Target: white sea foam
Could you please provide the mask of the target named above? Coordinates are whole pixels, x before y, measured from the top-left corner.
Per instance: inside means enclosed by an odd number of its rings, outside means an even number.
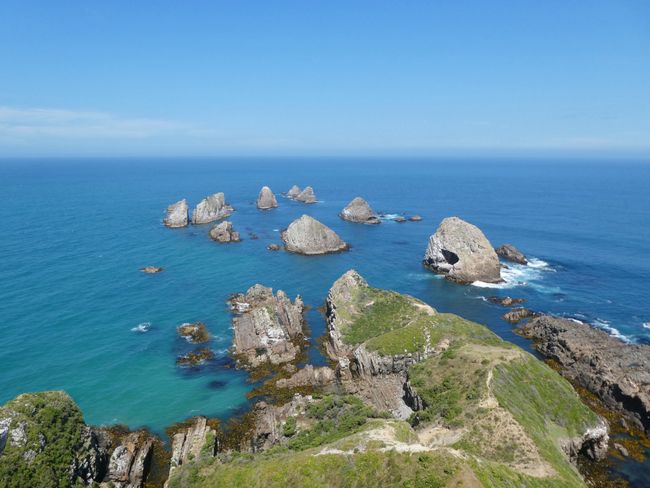
[[[475,287],[485,288],[506,289],[518,286],[530,286],[540,292],[549,294],[562,292],[558,287],[543,285],[539,283],[544,277],[544,273],[550,271],[555,271],[548,263],[536,258],[530,258],[528,264],[524,265],[513,263],[508,263],[506,268],[501,269],[501,276],[503,281],[499,283],[489,283],[481,281],[476,281],[471,284]]]
[[[380,215],[380,219],[383,220],[394,220],[399,217],[403,217],[399,214],[382,214],[384,215]]]
[[[650,329],[650,322],[646,322],[642,324],[645,329]]]
[[[630,340],[627,336],[623,335],[620,331],[611,325],[611,322],[600,318],[596,318],[592,323],[593,326],[599,329],[603,330],[607,332],[611,335],[625,342],[630,342]]]
[[[131,331],[139,333],[145,333],[149,331],[151,327],[151,323],[149,322],[144,322],[139,324],[135,327],[131,328]]]

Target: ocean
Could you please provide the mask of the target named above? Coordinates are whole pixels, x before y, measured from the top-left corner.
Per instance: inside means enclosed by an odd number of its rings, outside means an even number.
[[[513,327],[500,318],[506,310],[485,300],[492,295],[526,298],[529,309],[580,319],[630,342],[650,343],[650,163],[625,161],[598,161],[389,158],[170,158],[158,159],[0,160],[1,217],[0,222],[0,404],[25,391],[64,389],[78,402],[88,423],[145,426],[159,433],[171,424],[199,414],[227,418],[248,407],[246,395],[253,387],[244,372],[234,369],[228,357],[231,335],[230,313],[226,304],[229,295],[259,283],[302,297],[311,308],[308,317],[311,338],[310,361],[324,363],[315,339],[324,333],[324,321],[319,310],[332,283],[349,268],[357,269],[371,285],[405,292],[422,299],[440,311],[456,313],[487,326],[502,337],[530,350],[530,343],[513,333]],[[528,266],[508,264],[504,284],[463,286],[450,283],[422,268],[421,261],[429,238],[444,217],[456,215],[480,227],[494,246],[511,242],[532,259]],[[167,205],[185,197],[193,208],[203,196],[222,191],[236,211],[230,219],[244,240],[239,244],[219,245],[208,238],[209,225],[167,230],[161,223]],[[309,258],[265,249],[269,243],[280,243],[279,231],[305,212],[331,227],[352,246],[350,252]],[[176,367],[175,358],[193,347],[175,334],[177,325],[202,320],[213,334],[214,362],[195,369]],[[388,218],[378,226],[346,223],[337,214],[354,196],[363,196],[376,211],[390,215],[422,215],[423,221],[398,223]],[[313,186],[319,203],[306,205],[279,197],[293,185]],[[262,212],[255,208],[256,197],[262,185],[269,185],[278,197],[279,209]],[[616,466],[634,484],[650,477],[650,466],[626,461]],[[165,272],[151,276],[138,271],[145,265],[163,266]]]

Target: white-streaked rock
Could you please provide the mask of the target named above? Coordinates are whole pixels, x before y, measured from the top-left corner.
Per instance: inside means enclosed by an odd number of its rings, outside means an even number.
[[[349,245],[344,241],[331,229],[315,219],[307,215],[303,215],[291,223],[288,228],[281,233],[281,237],[285,244],[286,251],[307,255],[315,255],[331,253],[342,251],[349,249]]]
[[[224,193],[220,192],[204,198],[195,208],[192,213],[192,224],[203,224],[212,222],[223,219],[231,215],[233,208],[226,203]]]
[[[271,190],[268,186],[264,186],[259,193],[256,204],[258,209],[266,210],[278,207],[277,199]]]
[[[172,228],[178,228],[188,226],[188,204],[186,199],[183,199],[173,204],[168,206],[166,210],[166,214],[163,221],[165,226]]]

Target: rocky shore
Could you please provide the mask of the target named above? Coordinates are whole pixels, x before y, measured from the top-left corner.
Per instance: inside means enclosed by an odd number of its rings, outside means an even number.
[[[530,320],[518,329],[522,335],[533,340],[536,349],[559,364],[561,373],[572,381],[582,386],[596,395],[609,408],[620,411],[650,435],[650,346],[627,344],[611,336],[584,323],[548,316],[542,316]]]

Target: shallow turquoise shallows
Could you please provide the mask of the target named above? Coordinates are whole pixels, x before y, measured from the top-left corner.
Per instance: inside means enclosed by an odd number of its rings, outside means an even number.
[[[486,325],[506,339],[528,347],[500,317],[505,310],[484,300],[492,294],[526,298],[530,308],[580,319],[631,341],[650,342],[650,165],[612,161],[605,163],[383,159],[202,160],[177,158],[161,160],[0,161],[0,254],[0,403],[26,391],[64,389],[78,402],[90,424],[124,423],[132,427],[147,426],[160,433],[166,426],[196,414],[227,417],[247,407],[246,393],[252,388],[244,373],[233,368],[226,352],[231,342],[230,315],[225,302],[229,296],[258,282],[302,297],[312,308],[308,315],[312,339],[322,335],[325,323],[317,310],[334,280],[349,268],[356,268],[373,285],[413,294],[440,310],[457,313]],[[507,282],[497,287],[453,285],[423,269],[420,263],[429,237],[444,217],[456,215],[479,226],[495,246],[512,242],[532,258],[529,266],[511,265],[504,273]],[[220,245],[208,239],[209,225],[167,230],[161,222],[166,205],[185,197],[193,207],[202,197],[222,190],[236,211],[230,219],[243,238],[240,244]],[[280,243],[279,231],[305,212],[336,230],[352,247],[347,253],[312,258],[265,250],[268,243]],[[178,368],[174,359],[193,347],[175,334],[178,324],[201,319],[215,336],[210,345],[218,359],[198,369]],[[342,222],[337,213],[355,196],[365,197],[376,211],[407,216],[421,214],[423,221],[399,223],[387,219],[375,227]],[[293,185],[312,185],[320,202],[307,206],[279,197]],[[262,185],[269,185],[278,197],[280,208],[262,213],[253,204]],[[149,276],[137,270],[144,265],[164,266],[165,272]],[[323,362],[315,343],[310,353],[311,361]],[[629,477],[640,476],[625,465],[620,465]]]

